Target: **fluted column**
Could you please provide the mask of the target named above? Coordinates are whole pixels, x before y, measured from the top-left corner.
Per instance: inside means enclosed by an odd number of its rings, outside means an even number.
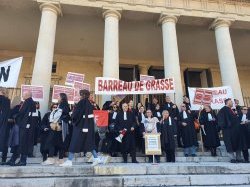
[[[105,20],[104,42],[104,48],[103,69],[103,77],[108,77],[115,78],[119,79],[119,20],[121,19],[121,15],[119,11],[116,10],[112,10],[108,9],[110,10],[106,10],[103,12],[103,16]],[[111,96],[106,95],[102,95],[102,103],[106,103],[104,101],[111,100]]]
[[[38,39],[36,52],[33,72],[31,84],[34,85],[39,85],[44,86],[44,102],[41,103],[41,113],[44,114],[46,113],[48,109],[50,89],[51,79],[51,75],[52,67],[54,52],[55,37],[56,31],[57,17],[61,14],[61,10],[59,6],[55,4],[49,3],[41,3],[40,8],[42,13],[41,18],[39,34]]]
[[[178,47],[176,31],[176,25],[178,18],[177,16],[171,15],[161,15],[160,20],[159,20],[162,25],[163,44],[164,62],[164,69],[165,77],[168,78],[174,78],[175,86],[175,95],[171,94],[169,94],[172,100],[175,101],[178,106],[182,103],[183,93],[181,78],[181,74],[179,58]]]
[[[244,103],[238,74],[234,55],[229,28],[232,23],[232,20],[220,19],[218,18],[212,23],[211,28],[214,29],[215,33],[216,42],[218,55],[220,70],[222,81],[223,86],[231,86],[233,93],[235,98],[239,100],[241,105]]]

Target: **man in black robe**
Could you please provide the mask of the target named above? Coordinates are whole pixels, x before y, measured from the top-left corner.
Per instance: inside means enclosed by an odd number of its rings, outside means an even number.
[[[136,155],[135,136],[135,131],[136,119],[135,115],[131,112],[128,112],[128,104],[126,103],[125,102],[122,106],[122,111],[117,114],[116,122],[116,126],[115,127],[119,133],[123,133],[124,135],[122,139],[121,150],[124,161],[124,163],[127,163],[127,155],[129,152],[132,158],[132,163],[138,163],[136,159]]]
[[[241,150],[239,145],[240,141],[240,123],[237,114],[232,110],[233,104],[232,100],[230,99],[226,99],[225,102],[225,106],[222,108],[221,109],[218,114],[218,125],[221,127],[223,135],[223,139],[226,147],[226,149],[231,160],[231,163],[241,162]]]
[[[33,148],[34,144],[34,136],[36,127],[35,126],[34,121],[32,116],[36,111],[36,103],[33,101],[31,92],[25,92],[23,98],[24,98],[24,102],[19,111],[16,118],[16,121],[19,127],[19,152],[21,155],[20,161],[15,165],[18,166],[25,166],[26,164],[27,156]]]
[[[7,91],[5,88],[1,87],[0,88],[0,152],[2,152],[2,163],[0,164],[5,164],[7,158],[8,148],[8,140],[10,129],[10,125],[8,125],[8,120],[10,113],[10,101],[7,97]]]
[[[239,115],[240,127],[240,147],[241,147],[245,163],[249,163],[249,154],[248,150],[250,147],[250,113],[248,113],[248,110],[246,106],[242,106],[241,111]]]

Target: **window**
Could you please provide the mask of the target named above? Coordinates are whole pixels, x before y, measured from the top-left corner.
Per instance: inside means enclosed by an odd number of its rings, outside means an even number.
[[[56,73],[57,67],[57,62],[53,62],[52,67],[52,73]]]

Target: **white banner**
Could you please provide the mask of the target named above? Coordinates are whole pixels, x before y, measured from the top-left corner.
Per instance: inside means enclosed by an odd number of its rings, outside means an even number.
[[[233,98],[233,95],[231,87],[227,86],[222,86],[224,87],[203,88],[194,88],[188,87],[189,97],[190,98],[191,110],[199,110],[202,105],[209,105],[213,108],[211,109],[221,109],[224,105],[224,100],[228,98]]]
[[[174,93],[175,91],[173,78],[157,79],[154,80],[125,82],[125,81],[120,80],[112,78],[102,77],[96,77],[95,82],[95,94],[100,95],[118,95],[139,94],[147,94]]]
[[[18,58],[12,59],[1,62],[0,63],[0,86],[2,87],[15,88],[17,85],[17,83],[20,71],[23,58],[24,57],[20,57]]]

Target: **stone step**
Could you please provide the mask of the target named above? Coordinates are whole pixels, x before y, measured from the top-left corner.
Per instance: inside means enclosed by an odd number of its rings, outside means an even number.
[[[226,175],[235,174],[250,174],[250,164],[236,164],[217,162],[206,162],[202,163],[170,163],[150,164],[146,163],[138,164],[126,163],[128,164],[115,163],[104,165],[98,165],[93,167],[89,164],[84,164],[74,163],[73,167],[64,168],[57,166],[43,166],[35,164],[35,165],[30,164],[26,166],[22,167],[17,167],[1,166],[0,173],[0,178],[24,178],[31,177],[29,178],[50,177],[84,177],[89,176],[93,177],[102,176],[115,176],[146,175],[205,175],[209,174],[219,176],[223,174],[228,174]]]
[[[32,187],[72,187],[107,187],[115,186],[113,187],[144,186],[205,186],[238,186],[249,186],[250,184],[249,180],[250,176],[249,174],[245,174],[229,175],[221,174],[223,175],[170,175],[166,176],[162,175],[156,175],[152,176],[148,175],[139,176],[135,175],[129,176],[115,176],[109,177],[105,176],[99,177],[67,177],[57,178],[53,177],[49,178],[34,178],[12,179],[0,179],[0,187],[14,187],[12,186],[25,187],[27,186]]]
[[[227,157],[214,157],[208,156],[190,157],[184,157],[179,156],[177,157],[176,158],[176,162],[228,162],[231,160]],[[42,158],[28,158],[27,161],[30,164],[39,164],[42,162]],[[110,159],[109,163],[121,163],[123,162],[123,158],[121,157],[110,157]],[[72,161],[79,163],[86,163],[91,161],[87,158],[83,158],[77,157],[79,158],[76,158]],[[148,157],[144,157],[137,157],[137,161],[140,163],[147,163],[148,161]],[[160,160],[162,163],[166,162],[166,158],[165,157],[161,157]],[[129,156],[128,161],[129,162],[131,162],[131,158]],[[66,158],[63,159],[66,160]]]

